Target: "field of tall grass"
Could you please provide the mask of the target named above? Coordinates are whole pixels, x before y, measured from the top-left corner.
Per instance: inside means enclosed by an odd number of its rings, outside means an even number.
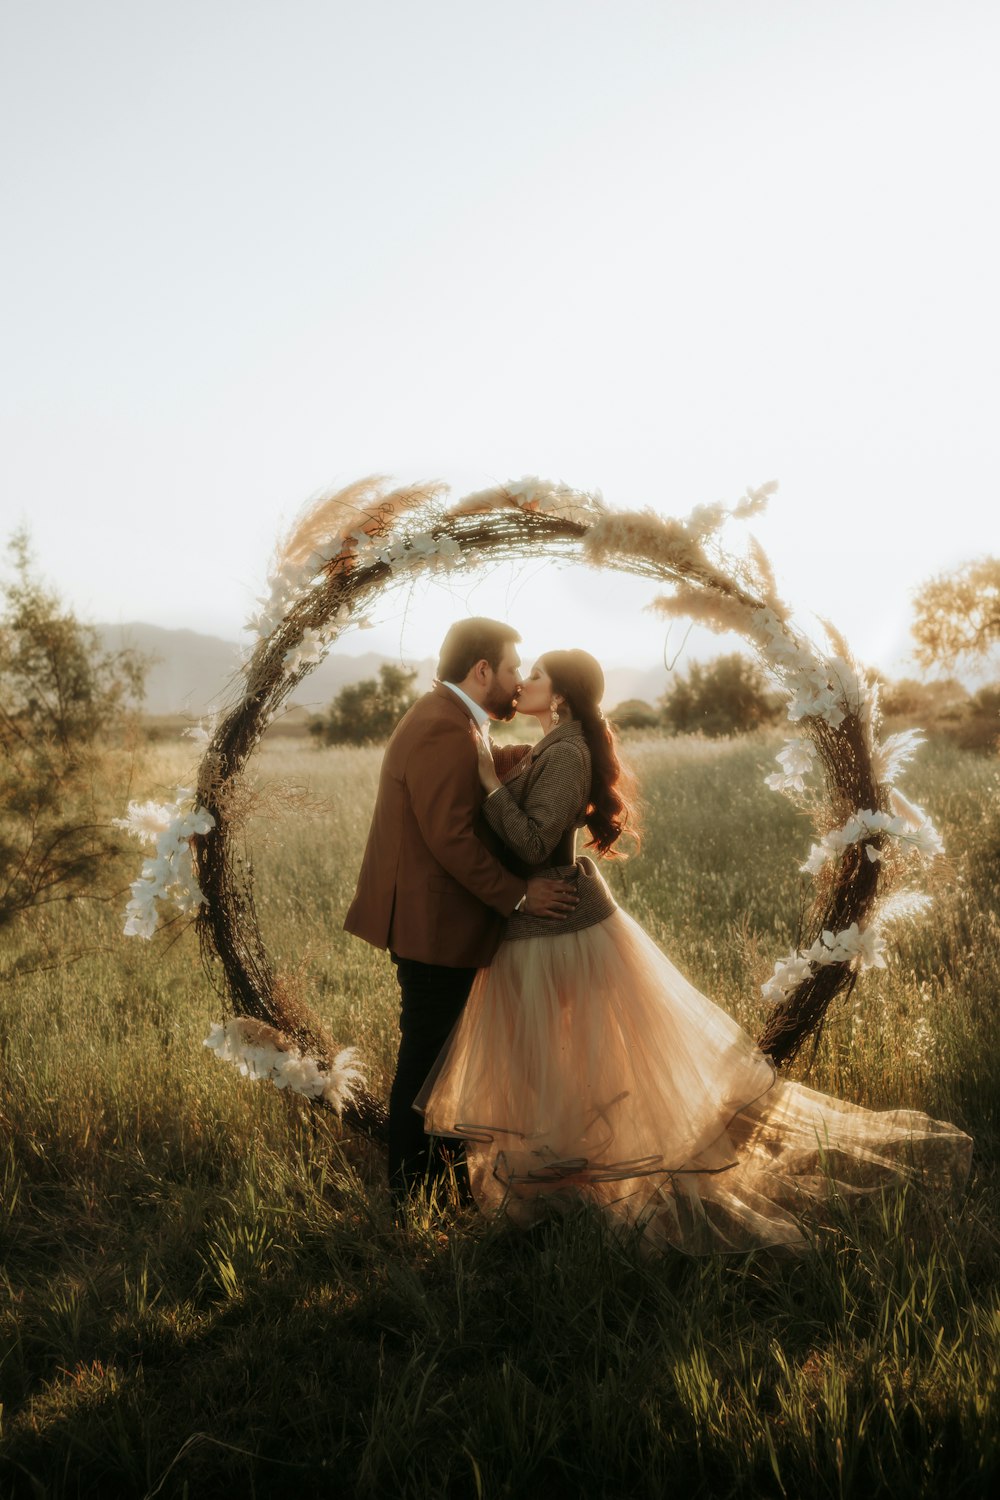
[[[189,931],[149,944],[120,937],[121,911],[80,903],[7,940],[0,972],[19,957],[15,944],[81,956],[67,967],[32,964],[0,988],[0,1492],[20,1496],[262,1495],[435,1496],[976,1496],[991,1493],[1000,1473],[1000,1207],[997,1166],[1000,1089],[1000,780],[996,760],[930,744],[910,771],[906,790],[932,810],[952,857],[936,878],[933,916],[900,937],[890,969],[865,975],[794,1072],[816,1087],[874,1107],[913,1106],[967,1128],[977,1140],[972,1179],[960,1201],[935,1201],[914,1190],[841,1212],[805,1257],[647,1258],[584,1211],[524,1234],[465,1210],[425,1207],[398,1223],[390,1212],[380,1151],[303,1103],[221,1067],[200,1043],[221,1011]],[[609,873],[621,900],[700,987],[756,1032],[764,1012],[758,985],[795,936],[809,828],[762,783],[774,743],[645,740],[629,746],[645,804],[642,853]],[[345,1041],[360,1045],[374,1091],[386,1094],[395,1050],[396,993],[387,958],[341,932],[377,784],[378,750],[264,749],[255,773],[309,783],[313,806],[251,827],[261,919],[272,952]],[[137,789],[149,795],[190,777],[189,749],[151,748]]]

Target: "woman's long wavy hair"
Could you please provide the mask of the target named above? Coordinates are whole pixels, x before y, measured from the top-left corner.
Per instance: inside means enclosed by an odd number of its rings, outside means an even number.
[[[626,830],[637,844],[634,782],[630,774],[622,765],[618,755],[616,736],[599,707],[605,688],[603,671],[595,658],[584,651],[576,649],[546,653],[538,663],[551,680],[554,691],[565,699],[575,719],[580,721],[591,754],[592,776],[589,801],[584,820],[591,836],[586,845],[605,856],[618,857],[621,852],[612,848]]]

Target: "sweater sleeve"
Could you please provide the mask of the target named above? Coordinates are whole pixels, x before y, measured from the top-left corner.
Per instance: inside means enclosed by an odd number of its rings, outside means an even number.
[[[563,742],[545,750],[521,807],[508,788],[502,787],[489,795],[483,806],[483,813],[490,826],[516,855],[531,866],[541,865],[551,853],[566,830],[574,825],[586,803],[590,785],[590,758],[572,742]]]
[[[526,757],[530,754],[531,746],[525,743],[491,747],[496,772],[501,782],[506,782],[515,773]]]

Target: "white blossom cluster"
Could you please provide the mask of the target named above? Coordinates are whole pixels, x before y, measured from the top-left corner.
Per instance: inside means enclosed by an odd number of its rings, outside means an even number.
[[[772,977],[762,985],[762,993],[769,1002],[780,1003],[799,984],[811,975],[814,967],[847,962],[855,963],[860,972],[872,967],[885,968],[885,942],[880,933],[878,923],[871,923],[862,931],[856,922],[836,934],[825,929],[808,950],[794,952],[775,962]]]
[[[247,620],[247,629],[259,640],[267,639],[300,599],[304,596],[320,574],[324,565],[343,551],[348,538],[339,534],[320,549],[314,551],[302,562],[282,568],[268,576],[268,593],[257,598],[261,608]],[[353,540],[364,533],[351,533]],[[371,539],[364,537],[366,543]]]
[[[842,654],[825,656],[770,607],[756,610],[748,632],[789,693],[788,718],[794,722],[820,717],[836,729],[848,714],[855,714],[873,739],[873,694],[859,669]],[[861,808],[812,846],[801,872],[816,876],[828,860],[841,857],[847,849],[861,842],[873,864],[884,857],[879,844],[886,838],[896,840],[927,860],[943,853],[943,841],[929,816],[890,784],[924,739],[918,730],[907,730],[871,747],[872,767],[877,780],[888,787],[891,812]],[[761,988],[766,999],[779,1004],[820,965],[854,963],[859,970],[885,966],[885,943],[880,932],[894,919],[917,916],[930,904],[930,898],[916,891],[905,891],[883,903],[878,915],[861,931],[856,922],[840,933],[823,932],[807,951],[795,951],[776,962],[772,976]],[[776,757],[781,770],[763,778],[771,790],[800,795],[816,761],[816,748],[810,736],[790,738]]]
[[[874,920],[861,931],[856,923],[836,934],[825,930],[808,950],[794,952],[776,961],[771,978],[761,987],[764,998],[779,1004],[819,966],[837,963],[856,963],[859,972],[872,967],[885,967],[885,942],[880,933],[890,922],[920,916],[932,902],[924,893],[908,890],[888,898]],[[801,872],[816,876],[828,860],[842,855],[847,848],[872,838],[886,836],[902,842],[923,858],[933,858],[943,852],[943,841],[928,814],[907,799],[894,787],[889,787],[891,813],[860,808],[842,826],[826,833],[818,843],[814,843]],[[788,741],[776,757],[783,770],[765,777],[766,784],[774,790],[800,792],[815,760],[815,750],[810,740],[800,738]],[[880,781],[888,781],[923,742],[918,730],[897,734],[873,750],[873,766]],[[865,843],[865,854],[874,863],[884,858],[874,843]]]
[[[337,556],[347,540],[358,545],[351,555],[356,565],[379,561],[389,566],[393,573],[427,563],[446,567],[462,560],[459,542],[446,533],[423,532],[415,536],[401,536],[385,542],[383,537],[375,540],[362,531],[355,531],[331,545],[330,556]],[[291,676],[316,665],[323,660],[338,632],[352,620],[349,609],[344,603],[323,628],[305,627],[300,640],[285,653],[283,663],[285,676]],[[281,601],[257,616],[251,624],[256,628],[269,632],[282,621],[320,574],[311,561],[298,572],[297,593],[272,588],[272,594]],[[356,624],[362,629],[367,622],[357,619]]]
[[[339,1112],[365,1080],[357,1060],[357,1048],[348,1047],[339,1051],[328,1068],[323,1068],[315,1059],[284,1039],[275,1029],[246,1019],[236,1018],[223,1023],[215,1023],[204,1043],[219,1060],[233,1064],[242,1076],[252,1080],[269,1080],[279,1089],[288,1089],[305,1097],[324,1100]]]
[[[770,774],[764,778],[766,785],[773,790],[784,792],[792,791],[801,793],[805,790],[804,779],[812,770],[815,759],[815,747],[809,738],[793,738],[785,743],[784,747],[775,757],[783,769],[779,772]]]
[[[866,809],[855,812],[842,827],[832,830],[823,836],[819,843],[812,845],[808,859],[800,868],[803,873],[818,874],[827,860],[841,854],[849,847],[874,835],[885,834],[908,845],[923,858],[932,858],[943,853],[943,842],[931,819],[912,804],[906,803],[910,815],[897,815]],[[882,858],[881,851],[869,842],[865,849],[866,856],[874,863]]]
[[[321,575],[326,564],[346,553],[354,563],[366,563],[376,559],[384,541],[359,527],[335,534],[313,551],[301,562],[286,565],[268,576],[268,594],[256,597],[261,608],[248,619],[245,627],[260,641],[266,640],[300,600],[305,597]],[[342,625],[349,619],[349,613],[343,605],[335,623]]]
[[[342,604],[333,616],[321,628],[305,627],[299,640],[285,652],[283,659],[284,676],[292,676],[321,662],[325,657],[340,631],[351,622],[351,614],[347,604]],[[360,628],[367,628],[369,622],[358,618],[354,623]]]
[[[286,675],[292,675],[307,667],[319,663],[323,658],[328,648],[328,639],[326,634],[311,627],[306,627],[296,645],[289,649],[283,657],[283,666]]]
[[[373,555],[387,565],[394,573],[402,569],[429,563],[447,567],[461,560],[461,548],[456,539],[447,533],[426,531],[415,536],[401,536],[391,540]]]
[[[857,667],[841,656],[826,657],[771,608],[765,607],[755,612],[751,622],[751,632],[766,662],[781,680],[789,695],[787,717],[794,722],[811,717],[822,717],[834,728],[842,723],[848,712],[864,717],[868,696],[866,685]]]
[[[125,935],[152,939],[159,922],[159,902],[168,903],[184,916],[196,912],[205,899],[195,877],[191,841],[193,835],[208,833],[215,825],[215,820],[205,809],[196,807],[191,789],[177,788],[178,794],[173,803],[129,803],[126,818],[114,820],[115,825],[154,849],[153,855],[144,860],[140,877],[131,884],[131,897],[126,908]]]
[[[323,566],[346,550],[355,566],[379,561],[389,566],[393,572],[426,564],[447,567],[461,561],[461,550],[458,542],[448,534],[425,531],[414,536],[374,537],[359,529],[337,537],[320,551],[315,552],[302,564],[269,576],[269,595],[258,598],[262,608],[247,621],[247,628],[261,641],[267,639],[322,576]],[[286,652],[283,665],[288,676],[322,661],[336,636],[352,619],[345,603],[322,628],[306,627],[300,640]],[[356,619],[355,624],[362,628],[366,622]]]
[[[775,757],[783,769],[764,777],[765,784],[775,791],[800,793],[804,791],[804,778],[810,774],[815,762],[815,746],[809,738],[792,738]],[[891,736],[885,742],[875,744],[871,753],[872,768],[877,782],[890,784],[924,741],[923,733],[917,729],[909,729]],[[907,803],[911,811],[917,813],[917,823],[927,823],[927,816]]]

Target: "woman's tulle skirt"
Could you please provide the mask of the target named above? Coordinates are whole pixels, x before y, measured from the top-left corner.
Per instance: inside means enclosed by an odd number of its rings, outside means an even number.
[[[941,1188],[959,1186],[968,1174],[972,1142],[962,1131],[915,1111],[871,1112],[783,1079],[739,1025],[689,983],[633,919],[621,910],[586,930],[502,943],[491,966],[478,974],[462,1017],[416,1101],[429,1133],[464,1138],[473,1194],[482,1209],[502,1209],[520,1223],[531,1223],[543,1212],[584,1200],[598,1206],[619,1227],[641,1229],[649,1247],[671,1246],[692,1254],[808,1243],[801,1221],[810,1209],[836,1195],[849,1197],[913,1179]]]

